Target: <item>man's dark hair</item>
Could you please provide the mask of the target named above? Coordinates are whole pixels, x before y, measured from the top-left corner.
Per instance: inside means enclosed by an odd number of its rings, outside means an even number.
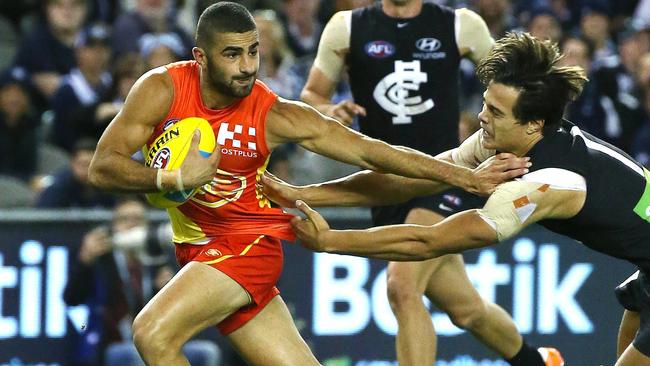
[[[559,67],[555,65],[562,57],[556,44],[549,41],[542,41],[527,33],[510,33],[496,42],[492,50],[479,64],[477,68],[477,74],[481,82],[486,86],[492,82],[503,84],[514,88],[521,92],[513,108],[513,113],[518,122],[524,124],[530,121],[539,120],[544,120],[544,134],[557,130],[568,103],[576,98],[581,93],[584,83],[588,80],[583,69],[579,67]]]
[[[197,47],[205,48],[211,46],[214,40],[213,37],[215,33],[242,33],[254,30],[256,29],[256,25],[250,12],[244,6],[234,2],[227,1],[223,1],[211,5],[204,10],[198,21],[195,39]]]

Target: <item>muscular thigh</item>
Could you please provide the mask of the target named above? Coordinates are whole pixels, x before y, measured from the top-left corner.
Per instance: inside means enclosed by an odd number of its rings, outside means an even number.
[[[415,286],[414,290],[423,293],[427,285],[434,274],[447,259],[448,255],[424,261],[410,262],[389,262],[389,281],[400,283],[400,286]],[[443,220],[445,217],[437,213],[427,209],[421,208],[415,208],[410,210],[404,222],[408,224],[427,225],[432,225]]]
[[[238,329],[228,335],[229,340],[250,366],[299,366],[320,365],[300,335],[282,298],[278,295],[254,318]]]
[[[473,286],[466,272],[463,259],[460,254],[451,254],[446,256],[445,262],[439,267],[434,276],[431,277],[426,285],[425,292],[427,296],[438,308],[447,313],[458,313],[467,310],[474,310],[476,306],[482,306],[483,303],[479,293]]]
[[[238,283],[218,270],[200,262],[190,262],[181,269],[174,277],[144,308],[138,316],[139,320],[149,324],[164,328],[167,332],[173,332],[174,338],[183,342],[199,331],[220,322],[229,315],[250,302],[250,298],[248,294]]]

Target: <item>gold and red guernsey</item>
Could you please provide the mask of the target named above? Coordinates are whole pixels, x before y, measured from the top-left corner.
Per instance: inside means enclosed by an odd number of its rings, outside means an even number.
[[[197,61],[181,61],[166,66],[174,85],[174,100],[168,116],[158,124],[152,134],[153,139],[176,122],[186,117],[200,117],[209,121],[215,134],[221,154],[221,159],[218,172],[212,182],[201,187],[193,197],[182,205],[168,210],[174,233],[174,242],[199,244],[206,243],[211,237],[229,235],[246,235],[253,234],[270,236],[285,240],[293,240],[294,236],[289,225],[290,215],[277,208],[272,208],[269,202],[256,187],[256,183],[264,172],[270,155],[265,142],[265,123],[267,113],[277,98],[276,94],[260,81],[256,81],[251,93],[232,105],[223,109],[215,110],[207,108],[202,102],[199,84],[199,67]]]

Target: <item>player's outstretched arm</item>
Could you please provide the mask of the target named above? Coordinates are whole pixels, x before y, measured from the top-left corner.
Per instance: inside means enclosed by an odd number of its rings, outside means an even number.
[[[301,200],[314,207],[324,207],[333,206],[340,207],[373,206],[402,203],[414,197],[441,192],[450,186],[439,182],[421,179],[408,178],[391,174],[383,174],[365,170],[332,181],[302,186],[297,186],[287,183],[267,172],[262,177],[262,190],[269,199],[284,207],[293,207],[296,200]]]
[[[396,225],[379,227],[362,230],[331,230],[324,219],[302,201],[297,202],[297,207],[305,213],[306,219],[295,217],[292,221],[292,226],[302,244],[312,250],[333,253],[355,255],[397,261],[425,260],[443,255],[486,246],[511,237],[530,224],[546,218],[562,219],[571,217],[578,213],[584,204],[585,192],[571,190],[551,190],[548,185],[524,182],[513,182],[505,184],[491,197],[483,209],[465,211],[451,216],[434,226],[406,225]]]
[[[291,224],[302,245],[314,251],[358,256],[395,261],[419,261],[437,257],[445,254],[460,252],[464,250],[486,246],[496,242],[497,238],[495,230],[479,217],[475,210],[467,211],[454,215],[434,226],[409,225],[396,225],[377,227],[361,230],[331,230],[324,219],[302,201],[298,201],[296,205],[308,217],[304,219],[297,217],[293,218]]]
[[[370,170],[413,178],[433,180],[453,185],[478,194],[488,194],[493,191],[496,185],[525,173],[527,162],[519,161],[521,168],[500,173],[488,179],[476,175],[473,170],[455,165],[409,148],[393,146],[381,141],[365,136],[342,125],[333,119],[323,115],[304,103],[291,101],[279,98],[267,114],[266,133],[267,143],[270,149],[287,142],[294,142],[316,153]]]
[[[169,171],[153,169],[131,159],[131,156],[145,144],[152,133],[156,125],[165,118],[169,111],[173,100],[173,88],[171,79],[162,67],[144,74],[135,84],[129,94],[122,109],[103,133],[90,166],[89,177],[90,182],[97,187],[108,190],[128,192],[150,192],[178,189],[180,181],[185,189],[199,186],[209,181],[214,177],[220,157],[217,153],[208,158],[201,157],[198,150],[200,135],[195,132],[189,152],[181,168]]]

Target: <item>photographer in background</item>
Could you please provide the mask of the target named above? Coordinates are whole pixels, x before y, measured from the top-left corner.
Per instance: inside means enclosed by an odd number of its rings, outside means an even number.
[[[177,268],[169,260],[168,254],[171,249],[171,231],[169,225],[149,225],[144,204],[137,199],[129,198],[117,203],[110,226],[100,226],[91,230],[85,235],[79,248],[77,261],[74,265],[64,292],[64,300],[69,305],[86,304],[89,309],[88,321],[71,353],[73,359],[69,360],[71,365],[143,365],[132,343],[131,326],[134,317],[148,300],[154,296],[173,276]],[[188,357],[200,365],[218,365],[219,353],[215,345],[206,341],[196,341],[187,347]]]

